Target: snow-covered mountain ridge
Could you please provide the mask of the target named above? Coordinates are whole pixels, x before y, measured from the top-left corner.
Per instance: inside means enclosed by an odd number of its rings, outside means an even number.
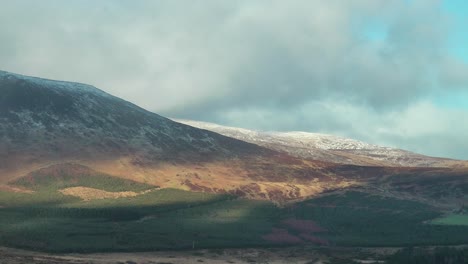
[[[296,156],[315,159],[323,161],[333,162],[346,164],[363,165],[407,166],[424,167],[467,166],[467,162],[441,158],[430,157],[423,155],[400,149],[371,144],[357,140],[332,135],[297,131],[289,132],[264,132],[220,125],[211,123],[196,121],[175,119],[175,121],[199,128],[208,130],[279,151],[283,151]]]

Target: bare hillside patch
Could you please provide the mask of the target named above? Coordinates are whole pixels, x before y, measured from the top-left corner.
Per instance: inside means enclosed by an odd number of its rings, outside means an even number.
[[[12,192],[17,193],[33,193],[34,191],[23,188],[7,185],[0,185],[0,191]]]
[[[65,195],[73,196],[78,197],[83,200],[87,201],[99,199],[111,199],[124,198],[133,197],[147,193],[152,191],[155,189],[138,192],[129,191],[119,192],[110,192],[98,189],[86,187],[71,187],[63,189],[59,190],[59,192]]]

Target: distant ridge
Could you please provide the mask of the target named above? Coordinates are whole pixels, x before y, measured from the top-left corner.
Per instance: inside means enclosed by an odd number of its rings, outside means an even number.
[[[174,121],[180,122],[195,127],[219,133],[223,135],[252,143],[275,150],[284,152],[299,157],[316,159],[322,161],[346,164],[376,166],[434,167],[468,167],[468,162],[459,160],[431,157],[400,149],[380,146],[352,139],[327,134],[313,133],[296,131],[292,132],[264,132],[220,125],[212,123],[188,120],[174,119]]]

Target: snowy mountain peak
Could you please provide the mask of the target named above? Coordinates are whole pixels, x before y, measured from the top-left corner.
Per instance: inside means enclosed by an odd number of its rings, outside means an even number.
[[[389,148],[383,147],[376,145],[371,144],[356,140],[337,136],[318,133],[313,133],[298,131],[291,132],[270,132],[269,134],[284,138],[293,139],[310,145],[316,148],[327,150],[345,150],[368,149],[391,149]]]
[[[277,140],[294,141],[305,146],[315,148],[326,150],[356,150],[373,149],[392,150],[392,148],[375,145],[356,140],[333,135],[318,133],[313,133],[301,131],[280,132],[272,131],[265,131],[265,132],[234,127],[224,126],[217,124],[205,122],[177,119],[173,119],[175,121],[196,127],[217,132],[223,134],[227,134],[236,138],[242,138],[251,137],[257,141],[268,140],[272,140],[273,137]]]
[[[174,120],[185,124],[219,133],[223,135],[239,139],[265,147],[300,157],[314,159],[323,161],[347,164],[362,165],[397,166],[432,167],[461,166],[467,166],[467,162],[438,158],[430,157],[400,149],[381,146],[367,143],[357,140],[331,135],[298,131],[286,132],[264,132],[225,126],[204,122],[185,120]]]

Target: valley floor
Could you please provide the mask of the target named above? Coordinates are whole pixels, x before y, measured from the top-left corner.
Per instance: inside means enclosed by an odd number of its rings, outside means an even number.
[[[215,264],[236,263],[240,264],[245,263],[263,263],[267,264],[286,263],[293,264],[332,263],[349,263],[354,260],[354,263],[380,263],[377,259],[397,251],[397,248],[349,249],[343,248],[333,249],[319,248],[315,249],[306,247],[294,248],[250,249],[220,249],[189,251],[168,251],[137,253],[105,253],[83,254],[59,254],[57,255],[0,247],[0,264],[21,264],[25,263],[32,264],[56,264],[60,263],[75,264],[81,264],[85,263],[92,264],[185,264],[196,263]]]
[[[169,251],[122,253],[65,254],[51,254],[0,247],[0,264],[85,264],[196,264],[202,263],[209,264],[224,264],[228,263],[249,264],[255,263],[270,264],[371,264],[379,263],[388,264],[409,264],[422,263],[426,264],[467,263],[468,259],[468,245],[450,247],[436,247],[432,246],[412,248],[380,247],[365,248],[351,247],[338,247],[334,248],[324,247],[296,247],[256,249],[252,248],[240,249],[221,249],[201,250]]]

